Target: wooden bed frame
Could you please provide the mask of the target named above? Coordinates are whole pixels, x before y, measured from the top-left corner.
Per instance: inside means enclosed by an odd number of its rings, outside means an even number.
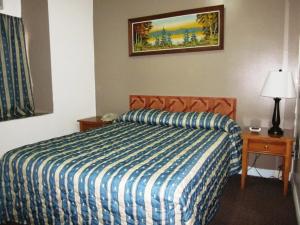
[[[130,110],[144,108],[157,109],[175,112],[209,112],[220,113],[224,115],[228,115],[230,117],[235,120],[236,118],[236,98],[218,97],[199,97],[177,96],[158,96],[136,95],[130,95],[129,102]]]

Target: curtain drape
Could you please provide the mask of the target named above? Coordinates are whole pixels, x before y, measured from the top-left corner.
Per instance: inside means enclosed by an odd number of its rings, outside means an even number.
[[[33,100],[31,79],[26,50],[24,28],[22,19],[6,15],[0,14],[0,121],[10,119],[33,115],[34,111],[34,104]]]

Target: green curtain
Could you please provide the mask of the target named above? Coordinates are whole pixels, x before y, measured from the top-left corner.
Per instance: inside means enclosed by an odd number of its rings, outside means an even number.
[[[26,51],[24,29],[23,22],[21,18],[0,14],[0,86],[0,121],[22,117],[26,116],[30,116],[34,114],[34,105],[32,91],[31,79],[27,56]]]

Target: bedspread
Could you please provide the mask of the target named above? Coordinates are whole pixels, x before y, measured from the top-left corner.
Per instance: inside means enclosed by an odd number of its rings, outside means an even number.
[[[221,130],[195,129],[134,123],[130,122],[119,122],[112,125],[86,132],[73,134],[29,145],[10,151],[4,155],[0,163],[0,209],[0,222],[11,221],[26,224],[207,224],[215,213],[217,209],[219,196],[228,176],[238,171],[240,166],[232,165],[232,158],[239,158],[240,154],[232,151],[233,145],[229,138],[230,134]]]

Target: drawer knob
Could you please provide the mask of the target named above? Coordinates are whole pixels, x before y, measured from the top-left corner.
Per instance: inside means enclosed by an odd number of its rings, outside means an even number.
[[[266,145],[264,146],[265,150],[268,150],[268,147],[270,146]]]

